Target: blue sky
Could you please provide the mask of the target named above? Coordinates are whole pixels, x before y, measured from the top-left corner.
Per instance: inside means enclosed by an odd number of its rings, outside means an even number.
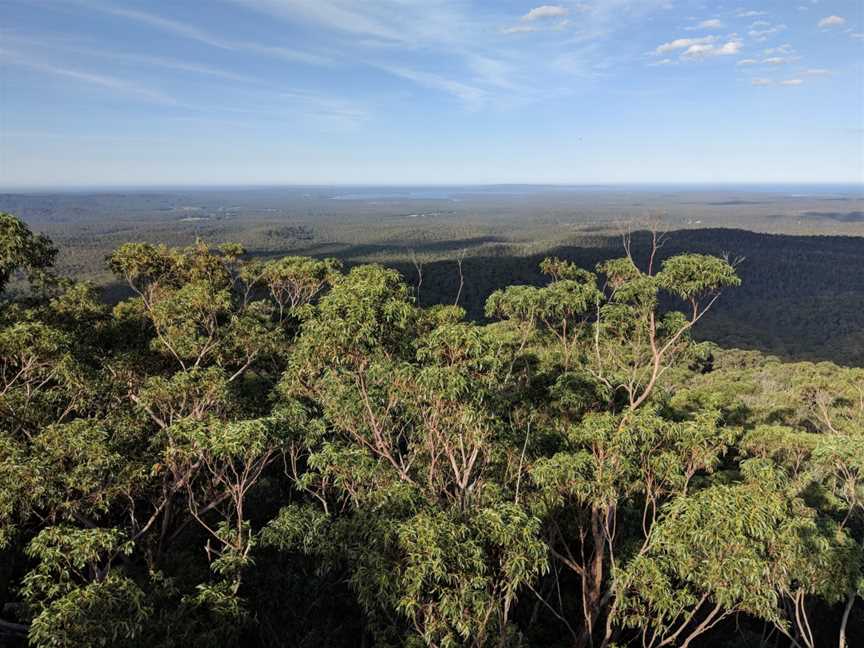
[[[864,182],[864,19],[860,0],[729,0],[723,3],[680,0],[587,0],[579,2],[428,0],[239,0],[116,2],[105,0],[0,0],[0,187],[59,186],[354,183],[358,184],[724,182]]]

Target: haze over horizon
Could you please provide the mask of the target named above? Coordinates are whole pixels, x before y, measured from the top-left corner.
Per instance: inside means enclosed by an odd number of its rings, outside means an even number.
[[[554,3],[391,0],[361,3],[344,0],[226,0],[203,5],[194,3],[0,0],[0,184],[3,188],[184,185],[400,185],[703,183],[861,183],[864,179],[864,29],[861,3],[854,0],[742,1],[711,3],[686,0],[598,0]]]

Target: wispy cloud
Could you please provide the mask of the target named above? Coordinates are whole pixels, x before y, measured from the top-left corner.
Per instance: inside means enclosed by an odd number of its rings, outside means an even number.
[[[491,97],[496,99],[495,104],[527,101],[549,89],[538,89],[537,68],[542,66],[549,70],[548,59],[534,52],[516,49],[519,45],[501,44],[500,35],[561,29],[563,13],[554,5],[543,5],[523,16],[515,26],[498,31],[490,28],[490,23],[504,19],[499,13],[481,18],[468,10],[464,2],[448,0],[383,0],[361,3],[350,0],[231,0],[235,3],[295,25],[306,23],[315,28],[341,33],[339,44],[342,58],[351,62],[365,64],[421,86],[459,98],[468,110],[491,105]],[[382,61],[381,47],[402,52],[402,56]],[[570,12],[579,10],[579,4],[569,4],[565,9]],[[437,58],[434,63],[427,59],[433,55]]]
[[[767,48],[762,51],[765,56],[762,61],[763,64],[776,66],[789,64],[799,61],[801,57],[797,55],[795,50],[788,42],[777,47]]]
[[[84,70],[55,65],[39,61],[26,59],[6,50],[0,50],[0,57],[6,64],[20,66],[51,75],[65,78],[104,88],[125,95],[129,95],[141,98],[153,103],[172,105],[178,104],[176,99],[164,93],[125,79]]]
[[[508,34],[527,33],[539,31],[539,29],[537,26],[530,24],[521,24],[506,28],[505,27],[502,31],[503,34]]]
[[[104,56],[115,62],[125,62],[146,65],[166,69],[192,73],[193,74],[246,83],[267,83],[263,80],[208,65],[162,57],[111,52],[102,52],[96,55]],[[97,54],[92,49],[90,53]]]
[[[771,25],[765,21],[755,21],[747,34],[754,40],[758,42],[764,42],[770,37],[787,29],[786,24]]]
[[[833,74],[830,69],[818,68],[811,68],[811,69],[802,70],[801,74],[806,76],[825,77],[829,77]]]
[[[171,19],[165,18],[159,15],[138,10],[119,8],[88,4],[87,6],[105,13],[137,22],[151,27],[155,29],[195,41],[220,49],[232,51],[246,51],[289,61],[318,65],[330,64],[329,58],[289,48],[278,46],[263,45],[259,43],[236,41],[212,34],[193,25]]]
[[[65,56],[69,54],[76,54],[84,57],[106,60],[112,63],[128,64],[134,66],[145,66],[190,73],[197,75],[222,79],[244,83],[267,84],[271,82],[221,68],[188,60],[181,60],[165,57],[122,52],[115,50],[105,50],[40,39],[23,37],[15,35],[5,35],[6,44],[14,45],[19,55],[27,50],[53,54],[61,53]]]
[[[467,66],[476,82],[505,89],[516,91],[520,91],[520,86],[515,83],[512,79],[513,71],[510,65],[499,60],[485,56],[478,55],[467,58]]]
[[[751,85],[764,87],[765,86],[769,86],[773,84],[773,82],[771,79],[763,78],[752,78],[751,81]]]
[[[111,90],[119,94],[140,97],[150,102],[192,112],[195,116],[188,119],[208,119],[207,115],[224,113],[255,117],[250,122],[257,120],[270,120],[299,119],[319,130],[331,131],[352,128],[367,120],[370,112],[362,104],[342,98],[294,88],[289,91],[281,91],[270,81],[236,73],[209,65],[163,57],[96,49],[54,42],[47,46],[45,41],[8,34],[5,39],[16,46],[16,54],[0,49],[0,62],[79,81]],[[117,65],[146,66],[238,82],[244,85],[219,86],[223,95],[228,93],[235,98],[245,96],[242,105],[227,105],[218,101],[206,103],[186,101],[121,77],[83,69],[80,65],[58,64],[46,58],[49,53],[56,59],[58,54],[66,59],[75,54],[94,59],[103,59],[111,63],[114,69]],[[33,53],[36,45],[41,45],[47,52]],[[254,108],[265,104],[268,109]]]
[[[718,19],[708,19],[702,21],[695,25],[684,28],[689,31],[693,31],[703,29],[722,29],[724,25],[722,21]]]
[[[522,20],[527,21],[533,21],[546,18],[563,17],[568,15],[569,11],[566,7],[559,5],[542,5],[532,9],[522,17]]]
[[[780,85],[787,86],[798,86],[803,84],[803,80],[799,79],[787,79],[780,81]]]
[[[353,0],[230,0],[234,3],[252,10],[295,23],[299,22],[311,24],[330,30],[362,36],[375,41],[413,47],[433,44],[460,43],[466,40],[465,32],[472,22],[458,4],[446,2],[423,2],[419,0],[380,0],[376,2],[357,2]]]
[[[447,93],[461,100],[468,107],[475,110],[480,108],[488,98],[488,92],[480,88],[435,74],[401,66],[379,65],[380,69],[392,75],[409,80],[419,85]]]
[[[370,36],[387,40],[402,41],[408,36],[370,14],[371,7],[337,0],[232,0],[236,3],[258,11],[278,16],[298,18],[323,25],[341,31]]]
[[[754,17],[767,15],[768,12],[759,10],[752,10],[740,9],[736,12],[736,16],[743,18]]]
[[[553,29],[561,29],[566,27],[571,23],[567,18],[571,9],[561,5],[541,5],[532,9],[520,17],[520,23],[500,30],[504,34],[528,33]],[[582,4],[577,4],[572,8],[577,11],[590,11],[590,6]]]
[[[469,110],[551,96],[553,83],[563,86],[562,74],[572,75],[567,68],[576,68],[578,76],[591,77],[606,75],[617,65],[630,64],[639,51],[623,52],[612,40],[616,34],[652,12],[666,8],[669,0],[595,0],[589,5],[570,1],[552,4],[524,5],[518,14],[496,5],[493,10],[477,12],[462,0],[378,0],[369,3],[352,0],[226,0],[251,12],[244,17],[252,21],[259,13],[309,34],[327,47],[284,46],[255,41],[239,33],[218,31],[211,22],[178,20],[175,13],[160,15],[142,5],[96,7],[102,12],[197,43],[228,51],[321,66],[366,65],[411,83],[455,97]],[[692,38],[680,38],[661,44],[654,50],[652,66],[740,55],[745,42],[736,34],[710,34],[692,34]],[[226,69],[148,55],[131,55],[126,61],[233,80],[255,82]],[[719,30],[725,26],[719,17],[693,19],[694,29]],[[764,12],[739,11],[738,16],[763,16]],[[525,38],[505,38],[501,35],[526,34]],[[566,58],[573,63],[566,66],[555,63]],[[103,0],[77,0],[88,5]]]
[[[472,111],[485,104],[494,89],[517,93],[522,91],[509,77],[510,69],[495,52],[487,55],[489,32],[479,30],[475,19],[465,14],[460,4],[443,1],[430,3],[419,0],[383,0],[373,3],[359,3],[348,0],[231,0],[236,4],[290,23],[306,23],[318,28],[342,33],[340,45],[344,59],[365,64],[411,82],[458,98]],[[452,63],[452,72],[427,71],[428,66],[417,62],[417,52],[440,52],[442,60]],[[380,46],[401,49],[408,57],[397,64],[381,63]],[[513,31],[529,31],[536,21],[526,22]]]
[[[742,59],[738,61],[737,61],[736,65],[741,66],[749,66],[758,64],[758,61],[755,59]]]
[[[846,22],[846,18],[834,15],[832,15],[821,19],[818,23],[818,27],[822,29],[843,26]]]

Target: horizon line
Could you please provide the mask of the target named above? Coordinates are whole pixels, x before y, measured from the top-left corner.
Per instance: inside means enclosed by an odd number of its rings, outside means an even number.
[[[72,184],[14,185],[0,186],[0,193],[33,193],[67,191],[71,192],[90,191],[105,193],[115,191],[207,190],[314,189],[349,188],[487,188],[510,187],[559,188],[673,187],[723,187],[727,186],[778,187],[792,186],[835,187],[859,187],[864,189],[864,179],[827,181],[809,180],[769,180],[667,181],[551,182],[441,182],[354,183],[348,182],[313,183],[268,183],[236,184],[229,183],[123,184]]]

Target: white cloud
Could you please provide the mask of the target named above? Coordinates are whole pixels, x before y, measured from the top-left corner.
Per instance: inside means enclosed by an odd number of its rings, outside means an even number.
[[[810,76],[828,77],[832,76],[832,71],[828,69],[820,68],[814,68],[810,69],[807,69],[802,72],[803,75]]]
[[[741,49],[742,45],[741,40],[734,40],[726,43],[722,46],[716,50],[715,54],[720,55],[733,55],[739,53]]]
[[[542,5],[532,9],[526,14],[522,16],[522,20],[527,21],[531,21],[545,18],[562,17],[566,16],[569,12],[567,8],[559,5]]]
[[[734,55],[740,52],[742,44],[740,40],[731,40],[722,45],[706,44],[700,44],[692,45],[681,55],[681,59],[696,60],[710,57]]]
[[[648,63],[649,66],[662,66],[671,65],[675,63],[674,59],[666,58],[664,59]]]
[[[745,66],[754,65],[758,63],[758,61],[754,59],[743,59],[738,61],[736,65],[741,66]]]
[[[718,45],[718,36],[708,36],[696,38],[681,38],[661,44],[653,52],[658,55],[683,50],[679,58],[686,60],[695,60],[718,56],[734,55],[740,52],[742,45],[741,40],[733,34],[727,42]]]
[[[780,85],[787,86],[798,86],[803,84],[803,80],[799,79],[788,79],[780,81]]]
[[[704,36],[706,37],[694,38],[681,38],[662,44],[655,49],[656,53],[661,54],[668,53],[676,50],[689,48],[695,45],[701,45],[711,43],[717,40],[717,36]]]
[[[762,63],[769,65],[782,65],[787,64],[793,62],[789,58],[781,57],[771,57],[763,59]]]
[[[736,14],[737,17],[754,17],[767,15],[767,12],[763,11],[752,10],[748,10],[740,9]]]
[[[723,23],[718,19],[707,19],[709,20],[704,20],[695,25],[684,28],[688,31],[706,30],[715,29],[719,29],[723,28]]]
[[[753,78],[751,81],[751,85],[756,86],[768,86],[774,84],[770,79],[762,78]]]
[[[689,46],[684,53],[681,54],[682,58],[698,58],[703,57],[714,49],[714,45],[706,44],[697,44]]]
[[[846,19],[842,17],[834,15],[832,15],[821,19],[818,23],[818,28],[825,28],[838,27],[843,25],[846,23]]]
[[[503,34],[509,34],[526,33],[538,31],[542,29],[562,29],[568,26],[570,22],[566,17],[569,13],[570,9],[560,5],[542,5],[534,8],[520,18],[522,24],[500,30]],[[577,11],[586,11],[590,8],[586,5],[578,4],[574,6]],[[561,19],[552,22],[548,19]],[[543,24],[542,28],[538,23],[538,22]]]
[[[784,24],[780,24],[760,29],[752,29],[747,33],[750,37],[759,42],[765,41],[769,37],[780,32],[785,30],[788,27]],[[756,26],[757,23],[763,23],[766,21],[758,21],[752,26]]]

